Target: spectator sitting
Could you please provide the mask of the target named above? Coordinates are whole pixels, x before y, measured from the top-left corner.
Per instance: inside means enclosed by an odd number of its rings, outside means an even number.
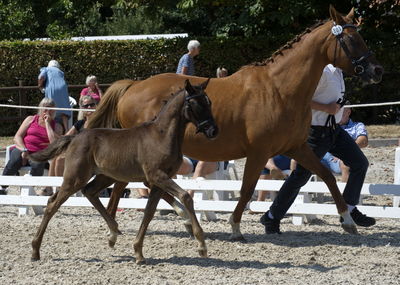
[[[228,76],[228,72],[227,69],[226,69],[222,67],[218,67],[216,73],[217,78],[221,78],[226,77]]]
[[[44,67],[40,69],[40,73],[38,77],[38,85],[40,89],[44,92],[46,98],[49,98],[53,100],[58,108],[70,108],[69,98],[68,93],[68,88],[64,78],[64,73],[61,71],[59,63],[55,60],[52,60],[48,63],[48,67]],[[64,129],[64,134],[68,129],[68,120],[71,115],[70,111],[61,110],[56,112],[55,120],[62,125]]]
[[[178,65],[176,73],[179,74],[191,75],[192,77],[195,73],[195,69],[194,62],[193,58],[199,54],[200,52],[200,43],[196,40],[192,40],[188,42],[187,50],[188,48],[188,53],[184,54],[180,59]]]
[[[30,174],[33,176],[42,176],[43,174],[46,163],[40,163],[28,160],[27,153],[33,153],[45,149],[49,143],[53,142],[56,139],[62,134],[62,126],[54,121],[56,110],[40,109],[37,115],[27,117],[20,126],[14,138],[15,148],[11,150],[10,159],[4,169],[2,175],[9,176],[16,175],[21,167],[27,165],[31,166]],[[55,107],[55,102],[49,98],[43,98],[38,107]],[[2,186],[0,194],[6,194],[6,188],[9,186]],[[51,195],[49,188],[47,188],[40,194],[46,194]]]
[[[66,134],[67,135],[75,135],[82,131],[82,130],[87,124],[88,119],[93,112],[94,111],[81,111],[78,116],[78,120],[69,130]],[[86,95],[85,96],[81,96],[79,101],[79,105],[81,109],[92,109],[96,108],[97,103],[93,97]],[[63,176],[64,168],[65,156],[61,155],[55,159],[55,176]]]
[[[351,112],[351,108],[345,108],[343,112],[342,118],[339,124],[350,136],[356,143],[360,148],[364,148],[368,146],[368,135],[367,130],[364,124],[360,122],[353,122],[350,118]],[[324,165],[334,173],[342,175],[341,180],[343,182],[347,182],[348,180],[350,168],[347,166],[339,159],[328,152],[325,155],[321,161]]]
[[[259,179],[274,180],[284,180],[289,175],[283,171],[289,170],[293,170],[295,168],[294,161],[289,158],[283,155],[278,155],[270,158],[261,173]],[[276,194],[275,192],[265,191],[258,191],[258,196],[257,201],[265,201],[267,193],[271,193],[270,194],[271,201],[275,198]]]
[[[89,75],[86,79],[86,85],[89,87],[82,89],[82,90],[80,94],[81,98],[83,96],[91,96],[98,104],[103,94],[101,89],[100,89],[97,81],[97,77],[93,75]]]

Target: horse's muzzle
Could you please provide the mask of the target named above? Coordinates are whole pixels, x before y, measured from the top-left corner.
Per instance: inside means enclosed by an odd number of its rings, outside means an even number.
[[[364,76],[361,76],[362,80],[368,84],[376,84],[380,82],[381,82],[384,71],[384,68],[380,65],[376,64],[372,64],[370,63],[367,68]]]
[[[219,131],[218,127],[216,125],[212,125],[210,126],[206,129],[204,133],[208,139],[213,139],[218,135]]]

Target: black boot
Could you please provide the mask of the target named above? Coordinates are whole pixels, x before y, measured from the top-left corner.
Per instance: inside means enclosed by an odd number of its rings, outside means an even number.
[[[276,219],[272,219],[268,217],[269,210],[260,218],[260,223],[264,225],[265,227],[265,233],[268,234],[281,234],[280,227],[280,220]]]
[[[355,207],[350,214],[355,223],[359,226],[365,227],[369,227],[375,225],[376,221],[374,218],[366,216],[367,215],[363,214]],[[343,218],[341,216],[340,220],[341,224],[343,222]]]

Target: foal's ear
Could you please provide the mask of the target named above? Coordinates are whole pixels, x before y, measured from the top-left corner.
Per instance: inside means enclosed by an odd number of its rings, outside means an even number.
[[[199,86],[203,89],[201,90],[205,90],[207,87],[210,80],[210,78],[209,78]]]
[[[185,85],[184,87],[186,91],[190,94],[192,94],[196,92],[195,90],[188,79],[185,80]]]
[[[355,11],[354,6],[346,16],[346,20],[347,19],[352,22],[353,22],[355,13]]]
[[[338,12],[336,10],[333,5],[330,4],[329,10],[331,19],[337,24],[342,25],[343,25],[347,22],[345,22],[343,16]]]

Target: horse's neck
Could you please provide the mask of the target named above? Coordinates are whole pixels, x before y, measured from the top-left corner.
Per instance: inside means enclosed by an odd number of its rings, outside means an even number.
[[[283,50],[283,56],[276,56],[276,62],[267,66],[269,75],[274,81],[274,86],[279,93],[282,99],[288,104],[296,108],[303,107],[308,108],[325,66],[329,63],[327,55],[327,37],[329,34],[329,24],[324,24],[303,37],[300,42],[296,43],[292,49]]]
[[[183,138],[187,122],[182,114],[182,110],[185,100],[185,92],[181,92],[181,93],[172,98],[164,107],[155,121],[155,125],[158,130],[165,135],[166,138],[171,140],[179,144],[179,142],[183,141]]]

